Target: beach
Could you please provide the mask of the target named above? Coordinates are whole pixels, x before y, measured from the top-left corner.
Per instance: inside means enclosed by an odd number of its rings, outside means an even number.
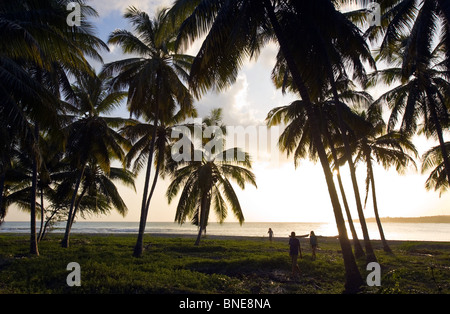
[[[222,236],[240,236],[262,238],[268,238],[268,229],[271,228],[274,232],[274,237],[287,237],[292,230],[299,234],[308,234],[312,230],[318,235],[330,237],[335,237],[338,233],[337,228],[335,223],[317,222],[245,222],[241,225],[234,222],[226,222],[222,224],[210,222],[207,227],[207,235]],[[450,242],[450,223],[421,223],[395,222],[383,222],[383,227],[386,239],[391,240],[405,240]],[[101,221],[76,221],[72,227],[72,233],[89,234],[137,234],[139,222],[123,222],[117,221],[113,222]],[[197,235],[197,227],[189,223],[181,225],[173,222],[147,222],[145,232],[151,235],[159,235],[168,234],[176,236],[185,234],[190,235]],[[17,221],[5,221],[0,227],[0,234],[5,233],[30,233],[30,227],[28,221],[21,222]],[[379,231],[376,222],[368,222],[367,225],[369,233],[371,239],[378,240],[380,239]],[[50,232],[53,233],[63,233],[65,230],[65,222],[58,222]],[[362,233],[357,222],[356,226],[359,239],[363,238]],[[350,229],[347,228],[349,237],[351,238]],[[38,220],[37,226],[40,225]]]

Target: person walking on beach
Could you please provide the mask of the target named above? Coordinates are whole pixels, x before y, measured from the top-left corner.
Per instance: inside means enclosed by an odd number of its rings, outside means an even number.
[[[299,238],[298,240],[296,237],[295,232],[291,232],[290,239],[289,238],[290,254],[292,262],[292,277],[293,275],[294,277],[297,272],[300,276],[300,271],[299,267],[297,263],[298,255],[302,259],[302,255]]]
[[[310,243],[312,251],[312,257],[314,261],[316,258],[317,240],[317,238],[313,230],[312,232],[311,230],[310,235]]]
[[[273,232],[271,228],[270,227],[268,231],[269,237],[270,242],[272,242]]]

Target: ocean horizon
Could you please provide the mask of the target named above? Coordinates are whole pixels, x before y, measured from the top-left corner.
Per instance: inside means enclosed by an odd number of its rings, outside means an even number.
[[[268,229],[271,228],[274,233],[274,237],[288,237],[292,230],[298,235],[302,235],[309,234],[310,231],[314,231],[316,235],[331,237],[338,235],[336,224],[332,223],[318,222],[316,223],[304,222],[297,223],[293,222],[246,222],[241,225],[236,222],[226,222],[221,224],[217,223],[209,223],[207,227],[207,235],[226,236],[261,237],[261,238],[268,237]],[[387,240],[418,241],[429,241],[450,242],[450,223],[413,223],[383,222],[383,229]],[[84,221],[74,222],[72,229],[72,233],[90,234],[138,234],[139,222],[130,222]],[[189,223],[181,225],[174,222],[147,222],[145,233],[150,234],[185,235],[191,235],[195,236],[197,233],[197,227]],[[0,227],[0,233],[30,233],[30,224],[26,221],[5,221]],[[374,240],[380,239],[378,228],[375,222],[368,222],[367,224],[370,238]],[[65,229],[65,222],[59,222],[48,232],[53,233],[63,233]],[[357,229],[358,237],[362,240],[362,233],[357,222],[354,227]],[[350,239],[352,237],[349,228],[346,228]],[[40,223],[38,220],[37,225],[37,231],[39,233]]]

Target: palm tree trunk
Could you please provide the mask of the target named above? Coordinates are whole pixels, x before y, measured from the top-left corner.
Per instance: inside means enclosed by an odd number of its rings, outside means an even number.
[[[2,223],[4,218],[6,214],[6,213],[3,209],[3,197],[5,178],[6,177],[5,173],[2,173],[0,176],[0,224]]]
[[[39,159],[38,155],[39,135],[39,127],[37,121],[35,124],[34,145],[35,149],[34,152],[32,170],[32,183],[30,205],[30,217],[31,215],[30,224],[30,254],[39,255],[37,238],[36,229],[36,207],[37,185],[38,159]]]
[[[358,291],[364,282],[357,266],[347,234],[345,223],[334,183],[333,178],[322,141],[320,134],[320,129],[307,89],[299,72],[295,60],[290,51],[288,43],[285,38],[281,27],[275,14],[274,8],[269,0],[263,0],[263,4],[265,8],[279,43],[280,47],[293,78],[294,83],[302,98],[305,102],[308,115],[311,117],[311,131],[317,150],[324,173],[337,225],[339,235],[339,239],[344,261],[346,282],[345,283],[345,288],[347,292],[354,292]]]
[[[48,227],[48,225],[54,216],[58,211],[58,209],[55,209],[47,220],[46,220],[44,225],[42,234],[40,239],[38,240],[41,240],[45,237],[46,231]]]
[[[133,254],[134,257],[141,257],[143,250],[143,241],[146,224],[148,214],[147,203],[147,198],[150,179],[154,151],[156,139],[156,129],[158,118],[158,111],[157,109],[154,121],[154,128],[151,141],[148,160],[146,172],[142,202],[138,236],[134,249]]]
[[[357,234],[350,211],[342,181],[339,171],[340,170],[336,170],[338,171],[337,178],[343,201],[346,214],[349,226],[351,231],[353,243],[355,250],[355,257],[359,258],[365,256],[365,253],[362,247]]]
[[[335,169],[337,170],[337,178],[344,206],[347,217],[348,222],[352,235],[353,243],[355,250],[355,257],[359,258],[365,255],[364,251],[361,245],[356,232],[353,222],[346,196],[342,181],[340,174],[340,169],[336,151],[333,141],[327,127],[325,125],[325,131],[335,165]]]
[[[74,211],[75,203],[78,191],[86,166],[85,164],[82,169],[78,178],[77,179],[73,194],[72,196],[71,205],[68,216],[64,237],[60,245],[64,248],[68,248],[69,246],[69,236],[74,214]]]
[[[375,217],[383,246],[384,251],[388,253],[392,253],[392,251],[389,246],[386,240],[384,233],[379,215],[376,196],[375,182],[374,178],[372,162],[371,161],[370,156],[366,156],[366,161],[369,172],[370,180],[372,187],[372,194],[373,202]]]
[[[194,245],[197,246],[199,245],[203,230],[206,230],[207,214],[209,211],[208,209],[210,205],[210,200],[209,193],[206,193],[206,195],[202,196],[202,199],[200,211],[199,228],[197,238]]]
[[[156,166],[155,173],[151,189],[147,200],[146,207],[146,211],[148,212],[151,200],[152,197],[158,180],[161,163],[163,162],[162,159],[164,158],[164,154],[165,153],[161,152],[158,157],[157,165]]]
[[[40,194],[41,204],[40,202],[41,212],[40,229],[37,239],[39,243],[42,237],[43,230],[44,224],[44,199],[43,194],[43,190],[42,186],[40,190]]]
[[[76,216],[78,212],[79,206],[81,202],[81,201],[85,194],[88,188],[84,187],[82,192],[78,198],[75,205],[74,210],[70,224],[70,230],[71,230],[72,227],[75,220]],[[70,231],[69,232],[70,235]]]
[[[342,108],[343,104],[340,102],[332,69],[331,65],[328,58],[326,58],[327,62],[328,76],[330,80],[331,84],[332,91],[335,102],[337,117],[344,145],[345,151],[345,156],[349,166],[350,170],[352,184],[354,192],[356,205],[359,218],[363,235],[367,255],[366,258],[368,263],[377,261],[370,239],[367,226],[364,215],[358,183],[357,184],[356,172],[348,139],[344,122],[342,115]]]

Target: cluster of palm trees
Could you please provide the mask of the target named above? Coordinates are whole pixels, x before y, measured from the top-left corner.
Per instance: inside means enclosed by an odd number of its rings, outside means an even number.
[[[69,26],[66,22],[68,1],[42,0],[19,0],[0,3],[0,29],[3,37],[0,46],[0,213],[4,218],[8,206],[15,204],[29,209],[31,214],[30,253],[38,254],[38,242],[44,229],[36,236],[36,217],[65,217],[67,224],[62,246],[68,247],[71,227],[77,215],[107,212],[113,208],[125,215],[127,208],[114,183],[118,180],[133,188],[137,172],[145,170],[145,179],[138,236],[133,255],[142,256],[143,237],[152,197],[159,177],[171,176],[172,181],[166,193],[170,203],[181,190],[175,220],[182,224],[188,218],[200,228],[196,245],[206,228],[211,206],[221,221],[226,218],[229,207],[242,224],[244,217],[231,181],[244,189],[246,182],[256,186],[249,155],[237,148],[205,152],[205,139],[190,142],[191,154],[201,154],[202,159],[180,160],[174,158],[172,131],[181,125],[191,128],[221,127],[220,110],[216,110],[198,126],[185,122],[197,115],[193,100],[213,88],[221,92],[234,83],[246,59],[256,59],[266,43],[276,42],[279,50],[272,76],[274,84],[284,92],[294,93],[299,99],[288,105],[270,110],[267,119],[268,126],[282,124],[285,128],[279,140],[280,149],[298,160],[304,158],[318,160],[322,166],[338,230],[346,274],[345,288],[354,292],[364,283],[354,258],[366,255],[368,262],[377,260],[367,231],[355,168],[360,161],[367,166],[366,197],[371,190],[378,225],[385,250],[389,251],[378,215],[373,164],[377,162],[386,167],[395,166],[399,172],[414,162],[417,152],[410,138],[418,132],[438,139],[439,144],[423,156],[423,171],[432,170],[425,187],[445,191],[450,185],[449,143],[444,141],[445,131],[449,129],[450,7],[447,0],[380,0],[381,24],[362,29],[367,23],[368,11],[361,10],[342,13],[340,5],[356,1],[334,0],[297,1],[287,0],[175,0],[171,8],[159,11],[154,18],[134,7],[128,8],[124,16],[133,25],[133,30],[114,30],[109,37],[108,44],[119,46],[132,57],[109,63],[98,73],[89,65],[88,58],[102,61],[101,52],[109,47],[96,36],[87,18],[97,13],[83,1],[79,0],[82,17],[81,26]],[[340,175],[345,164],[349,167],[355,202],[364,239],[364,250],[358,240]],[[364,89],[380,85],[396,86],[375,100]],[[130,114],[130,119],[112,117],[108,114],[125,100]],[[203,41],[196,57],[183,54],[183,50],[199,39]],[[347,234],[346,218],[352,232],[354,251]],[[380,45],[375,57],[370,48],[371,41]],[[388,121],[383,120],[383,107],[391,109]],[[336,174],[341,198],[335,185],[333,170]],[[381,64],[387,65],[384,69],[376,69]]]
[[[398,171],[415,162],[412,156],[418,154],[409,138],[418,131],[438,139],[439,145],[424,156],[424,169],[434,168],[427,182],[427,187],[445,190],[450,179],[449,151],[443,137],[448,125],[449,92],[448,77],[450,67],[450,5],[445,0],[379,0],[381,25],[371,25],[364,32],[357,25],[364,25],[371,16],[366,9],[343,13],[338,6],[358,1],[319,0],[313,1],[268,0],[220,1],[197,1],[177,0],[168,13],[174,24],[180,26],[178,37],[179,47],[185,47],[200,38],[204,39],[192,66],[189,83],[197,96],[213,87],[220,91],[234,83],[245,59],[257,58],[264,45],[270,42],[277,42],[279,50],[272,77],[277,88],[299,95],[299,100],[287,106],[273,109],[267,117],[268,126],[283,123],[286,127],[279,141],[281,150],[294,155],[294,159],[309,157],[319,161],[323,169],[338,229],[346,273],[346,289],[355,291],[363,283],[347,233],[344,216],[333,177],[332,166],[337,169],[347,163],[350,171],[357,210],[364,238],[365,253],[358,244],[338,170],[338,181],[354,240],[356,256],[365,254],[369,262],[376,259],[368,234],[363,211],[363,206],[355,171],[355,164],[362,161],[367,165],[366,192],[372,186],[374,208],[377,212],[373,163],[378,162],[387,167],[394,165]],[[375,101],[369,95],[352,89],[352,82],[358,83],[364,89],[381,82],[392,88]],[[382,120],[382,109],[386,104],[391,112],[387,124]],[[375,57],[370,49],[370,42],[380,44]],[[379,64],[387,64],[386,69],[378,70]],[[378,218],[378,224],[383,238],[382,228]],[[383,240],[385,249],[389,250],[387,243]],[[366,71],[372,67],[371,75]]]
[[[38,243],[43,237],[48,225],[58,217],[67,221],[62,246],[69,247],[70,232],[77,215],[104,214],[114,209],[124,216],[128,210],[115,185],[116,181],[135,189],[135,177],[145,168],[145,180],[138,237],[133,255],[141,256],[143,248],[143,237],[151,200],[159,177],[169,174],[174,178],[166,197],[171,201],[184,185],[177,210],[177,221],[183,224],[188,217],[199,227],[199,237],[206,228],[210,207],[214,209],[222,222],[227,216],[229,206],[240,222],[244,221],[242,210],[230,180],[244,188],[246,182],[256,185],[249,155],[236,148],[220,151],[203,152],[208,141],[203,138],[199,149],[192,138],[193,155],[200,151],[203,158],[187,160],[173,158],[173,145],[176,141],[171,134],[180,124],[190,129],[217,126],[223,130],[221,109],[217,109],[199,125],[185,123],[186,119],[197,116],[193,97],[186,85],[193,57],[175,52],[176,30],[167,23],[167,12],[163,10],[153,19],[136,8],[130,7],[124,16],[134,26],[134,32],[119,29],[111,33],[107,44],[119,45],[124,51],[138,56],[106,64],[98,74],[87,61],[86,56],[102,61],[99,51],[108,49],[107,45],[95,36],[90,25],[84,22],[80,27],[69,27],[66,22],[66,1],[28,1],[0,5],[0,22],[6,34],[10,35],[12,45],[19,34],[24,39],[15,46],[1,46],[1,94],[3,105],[0,110],[2,137],[0,212],[3,220],[10,205],[15,204],[31,212],[31,254],[39,254]],[[110,112],[127,101],[130,118],[111,117]],[[80,1],[83,17],[96,14],[94,10]],[[41,227],[38,234],[36,228],[36,216],[41,216]],[[152,168],[156,172],[150,182]],[[42,34],[38,30],[47,31],[48,35]],[[244,159],[236,158],[243,153]]]

